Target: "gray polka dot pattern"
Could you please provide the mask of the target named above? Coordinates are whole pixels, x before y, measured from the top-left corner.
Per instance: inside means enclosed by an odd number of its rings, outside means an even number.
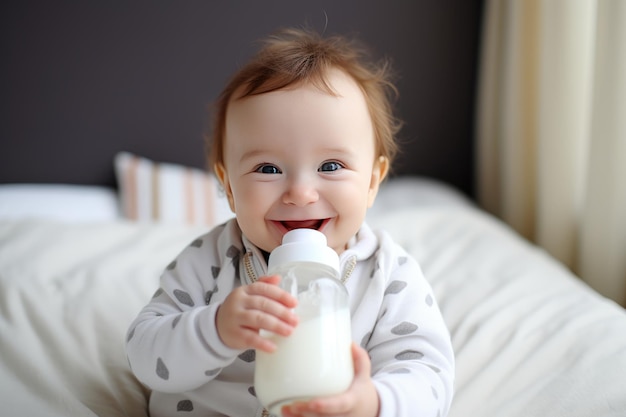
[[[158,297],[159,296],[164,292],[162,288],[158,288],[160,289],[157,289],[155,293],[154,293],[152,297],[153,299]]]
[[[188,412],[193,411],[194,407],[192,401],[188,400],[182,400],[178,402],[177,407],[177,411],[181,411]]]
[[[172,322],[172,328],[175,328],[179,322],[182,317],[182,314],[179,314],[177,317],[176,316]]]
[[[411,350],[405,350],[394,356],[398,360],[410,360],[421,359],[424,357],[423,353],[417,351]]]
[[[250,386],[248,389],[248,391],[252,396],[256,397],[256,392],[254,386]]]
[[[238,357],[245,362],[249,363],[254,362],[256,357],[256,353],[254,349],[249,349],[240,354]]]
[[[218,368],[214,369],[205,371],[205,375],[210,377],[213,376],[217,375],[221,370],[221,368]]]
[[[397,294],[401,292],[407,285],[407,283],[402,281],[395,280],[394,282],[393,280],[385,290],[384,295],[393,294]]]
[[[177,300],[181,303],[189,306],[192,307],[194,306],[194,303],[191,297],[187,292],[180,290],[176,289],[173,293]]]
[[[168,264],[166,268],[167,270],[171,270],[175,269],[176,265],[177,265],[177,261],[175,260],[173,261],[169,264]]]
[[[213,295],[214,294],[218,291],[217,285],[213,290],[210,290],[206,292],[205,297],[205,304],[208,305],[209,305]]]
[[[162,359],[159,357],[157,360],[156,373],[159,377],[165,380],[169,380],[169,371]]]
[[[406,335],[415,332],[418,328],[418,326],[412,323],[408,322],[403,322],[391,329],[392,334],[397,335]]]
[[[202,247],[203,243],[203,240],[201,239],[197,239],[193,241],[190,246],[193,247],[198,248]]]
[[[226,256],[230,258],[233,258],[238,257],[239,253],[239,250],[236,246],[232,245],[231,245],[227,251]]]
[[[409,374],[410,372],[410,370],[406,368],[398,368],[393,370],[389,373],[394,374]]]
[[[232,258],[232,263],[235,270],[235,278],[240,281],[241,280],[240,271],[240,265],[239,261],[240,257],[240,252],[238,248],[233,245],[231,245],[227,251],[226,255],[231,258]]]
[[[135,328],[134,328],[128,333],[127,338],[127,342],[131,340],[133,337],[135,333]]]
[[[431,386],[431,390],[434,398],[437,399],[439,398],[439,396],[437,392],[434,387]]]
[[[221,270],[221,268],[217,266],[212,266],[211,269],[212,276],[215,280],[217,278]]]
[[[432,307],[433,303],[434,303],[434,299],[433,299],[432,295],[428,294],[425,300],[425,303],[430,307]]]
[[[401,257],[399,257],[398,260],[398,264],[401,266],[405,264],[407,262],[408,258],[405,256]]]

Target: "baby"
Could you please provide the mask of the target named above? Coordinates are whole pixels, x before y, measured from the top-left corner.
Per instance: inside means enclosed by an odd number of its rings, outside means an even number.
[[[389,97],[394,88],[388,79],[388,67],[368,62],[362,49],[344,37],[323,37],[307,30],[290,29],[268,38],[260,52],[229,81],[218,102],[209,159],[220,182],[236,217],[192,242],[164,271],[159,289],[130,326],[127,341],[128,360],[135,375],[152,390],[149,406],[150,416],[269,416],[256,397],[254,386],[255,350],[272,352],[276,345],[259,334],[262,329],[287,337],[299,323],[293,309],[298,301],[278,286],[279,276],[267,276],[267,257],[289,229],[312,228],[324,233],[330,246],[340,255],[343,280],[349,292],[352,327],[354,380],[344,393],[283,405],[282,416],[423,417],[446,416],[453,396],[454,358],[449,335],[432,291],[415,260],[382,231],[373,231],[363,222],[398,148],[393,138],[399,126],[392,113]]]

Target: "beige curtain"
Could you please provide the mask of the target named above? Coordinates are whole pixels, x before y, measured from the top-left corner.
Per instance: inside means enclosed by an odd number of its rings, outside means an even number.
[[[626,0],[486,0],[484,16],[477,121],[477,197],[481,205],[507,222],[523,235],[543,247],[599,292],[626,306]]]

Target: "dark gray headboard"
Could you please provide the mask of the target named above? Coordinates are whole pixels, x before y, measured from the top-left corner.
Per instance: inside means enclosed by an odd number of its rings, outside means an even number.
[[[0,140],[0,182],[57,182],[114,185],[112,158],[118,150],[127,150],[158,160],[204,167],[203,136],[210,126],[207,110],[231,73],[255,51],[255,41],[280,27],[307,25],[331,33],[357,34],[380,57],[390,57],[399,76],[398,114],[406,123],[400,135],[404,150],[395,168],[396,175],[425,175],[443,180],[473,196],[473,115],[482,1],[394,0],[290,1],[207,1],[203,0],[167,1],[25,1],[0,4],[2,74]]]

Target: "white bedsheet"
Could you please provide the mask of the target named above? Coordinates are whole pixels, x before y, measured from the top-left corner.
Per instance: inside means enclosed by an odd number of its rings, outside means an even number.
[[[457,359],[456,393],[450,417],[513,417],[520,416],[581,417],[626,416],[626,315],[620,307],[596,294],[542,251],[524,241],[499,222],[451,194],[424,201],[402,188],[386,189],[382,201],[367,218],[371,225],[384,227],[419,260],[433,286],[451,333]],[[138,225],[121,221],[93,224],[73,224],[32,220],[0,223],[0,416],[146,416],[146,391],[131,375],[124,355],[124,334],[130,321],[155,291],[160,272],[183,247],[204,231],[200,229],[161,225]],[[403,198],[412,204],[397,204]]]

